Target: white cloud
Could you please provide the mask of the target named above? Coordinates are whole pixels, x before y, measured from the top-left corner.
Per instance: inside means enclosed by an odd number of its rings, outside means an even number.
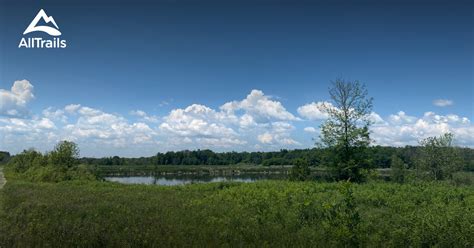
[[[159,122],[159,118],[156,116],[149,115],[145,112],[141,110],[133,110],[135,111],[130,111],[130,113],[131,115],[139,117],[140,120],[146,122],[157,123]]]
[[[198,104],[194,104],[182,109],[175,109],[171,111],[169,115],[165,116],[163,122],[159,127],[162,134],[173,140],[172,144],[179,145],[175,140],[182,140],[182,143],[190,143],[182,139],[185,137],[195,143],[202,144],[209,148],[222,148],[234,146],[233,148],[239,150],[248,149],[251,144],[256,142],[268,145],[257,149],[273,149],[279,145],[288,146],[301,145],[289,136],[294,127],[286,121],[298,120],[297,118],[287,111],[280,102],[271,99],[262,92],[258,90],[252,90],[246,98],[240,101],[234,101],[225,103],[217,110]],[[247,145],[246,148],[241,145]]]
[[[7,118],[0,118],[0,150],[7,150],[11,152],[16,152],[33,147],[52,148],[52,144],[54,144],[58,141],[57,128],[53,121],[45,117],[34,117],[30,119],[12,117]]]
[[[55,129],[56,127],[56,126],[50,119],[46,118],[42,118],[36,123],[35,123],[34,127],[40,129]]]
[[[266,125],[265,132],[258,135],[257,138],[258,141],[263,144],[271,145],[273,146],[269,146],[273,148],[284,146],[293,145],[297,146],[301,145],[300,143],[291,138],[290,134],[293,129],[294,131],[294,126],[289,123],[285,122],[274,122]]]
[[[389,116],[389,121],[393,124],[398,124],[411,123],[415,122],[417,118],[413,116],[410,116],[406,115],[406,113],[402,111],[399,111],[397,114],[393,114]]]
[[[303,117],[310,120],[323,120],[328,118],[329,117],[328,113],[324,110],[326,108],[324,107],[333,108],[332,104],[328,102],[313,102],[308,104],[301,106],[297,109],[298,114]]]
[[[34,98],[33,89],[33,85],[29,81],[25,80],[21,80],[19,81],[15,81],[13,85],[10,90],[0,89],[0,115],[15,117],[24,117],[28,116],[29,112],[26,107],[29,102]]]
[[[171,111],[169,115],[164,118],[165,121],[160,125],[160,129],[165,132],[177,135],[190,137],[191,136],[210,137],[235,136],[236,132],[231,128],[225,125],[226,120],[226,116],[206,106],[197,104],[194,104],[184,109],[175,109]]]
[[[470,124],[470,120],[466,117],[462,117],[453,114],[445,115],[439,115],[432,112],[427,112],[421,117],[408,116],[401,110],[397,115],[389,115],[388,122],[380,122],[375,124],[371,127],[372,137],[375,140],[376,144],[392,146],[417,145],[419,140],[432,136],[438,136],[449,131],[455,135],[455,140],[458,145],[474,147],[474,126]]]
[[[16,152],[23,149],[25,145],[37,147],[44,150],[52,148],[57,141],[65,139],[74,141],[84,148],[86,153],[99,155],[112,155],[114,151],[121,151],[125,154],[134,149],[142,154],[146,151],[153,152],[168,150],[195,149],[201,148],[242,150],[254,149],[259,144],[258,149],[269,150],[292,147],[302,145],[291,137],[294,127],[290,122],[298,119],[288,112],[279,101],[271,99],[262,92],[254,89],[243,100],[226,103],[216,110],[202,104],[193,104],[184,108],[172,109],[169,114],[161,118],[149,114],[142,110],[133,110],[128,113],[136,117],[136,121],[114,113],[109,113],[99,109],[77,104],[71,104],[59,109],[49,107],[29,120],[10,117],[0,118],[0,131],[5,145],[0,148]],[[264,145],[260,142],[262,134],[272,139]]]
[[[445,99],[437,99],[433,101],[433,103],[435,106],[442,107],[452,106],[455,103],[451,100]]]
[[[71,104],[66,106],[65,105],[64,110],[69,113],[74,113],[82,106],[79,104]]]
[[[397,112],[399,113],[389,115],[385,121],[378,113],[371,112],[368,118],[372,123],[371,130],[371,136],[376,144],[391,146],[417,145],[419,140],[431,136],[438,136],[446,132],[452,132],[455,136],[458,145],[474,147],[474,127],[470,124],[470,120],[466,117],[462,117],[454,114],[440,115],[433,112],[427,112],[421,117],[417,117],[409,115],[402,111]],[[328,116],[324,109],[326,107],[332,108],[334,106],[327,102],[315,102],[299,107],[297,111],[300,115],[308,120],[316,121],[328,118]],[[317,132],[315,128],[307,127],[302,130],[311,133]]]
[[[258,135],[258,137],[257,137],[259,141],[260,142],[264,144],[268,144],[272,143],[273,139],[273,137],[270,133],[266,132],[266,133]]]
[[[221,106],[220,109],[228,114],[232,115],[235,111],[240,110],[244,110],[247,115],[252,117],[255,122],[259,123],[263,122],[267,122],[271,120],[296,120],[297,118],[292,114],[285,109],[281,102],[277,101],[271,100],[269,96],[264,95],[262,91],[253,89],[250,93],[246,98],[241,101],[236,101],[228,102]]]
[[[374,112],[371,112],[368,116],[369,121],[373,124],[384,124],[386,123],[380,115]]]
[[[318,131],[313,127],[305,127],[304,130],[306,132],[312,133],[316,133]]]
[[[88,107],[80,107],[77,111],[79,116],[76,122],[64,126],[65,136],[75,140],[89,140],[101,143],[105,143],[115,146],[125,146],[129,143],[134,144],[149,143],[153,143],[153,137],[155,133],[147,124],[140,122],[132,123],[120,115],[107,113],[100,110]]]
[[[58,120],[65,123],[66,121],[67,123],[67,117],[64,111],[65,110],[59,109],[55,110],[54,108],[50,107],[47,108],[42,111],[43,116],[53,120]]]

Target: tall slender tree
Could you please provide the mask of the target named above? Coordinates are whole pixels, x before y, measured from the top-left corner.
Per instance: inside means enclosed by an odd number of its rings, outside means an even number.
[[[369,136],[370,116],[372,109],[373,98],[368,97],[368,92],[364,84],[357,81],[346,81],[339,79],[332,82],[332,86],[329,90],[330,97],[333,102],[322,104],[322,110],[330,116],[322,125],[320,139],[322,143],[328,150],[331,154],[331,158],[330,162],[335,170],[338,179],[342,180],[363,181],[363,176],[362,169],[368,169],[370,164],[368,160],[367,149],[371,141]]]

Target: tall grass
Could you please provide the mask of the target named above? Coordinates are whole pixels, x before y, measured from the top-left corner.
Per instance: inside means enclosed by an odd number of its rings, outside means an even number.
[[[345,246],[382,247],[424,247],[433,246],[448,247],[470,247],[474,242],[474,188],[470,186],[456,186],[446,183],[417,183],[403,184],[375,182],[366,184],[266,181],[251,183],[219,183],[201,184],[173,187],[133,185],[122,185],[114,183],[74,181],[55,183],[36,183],[12,180],[0,192],[0,247],[28,246],[47,247],[187,247],[191,246],[206,247],[225,247],[229,246],[248,247],[337,247]]]

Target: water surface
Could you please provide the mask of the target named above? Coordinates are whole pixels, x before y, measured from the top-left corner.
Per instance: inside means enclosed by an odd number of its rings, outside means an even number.
[[[196,183],[222,182],[226,182],[230,181],[235,182],[243,182],[247,183],[256,181],[260,180],[281,179],[285,177],[281,175],[255,175],[213,176],[210,175],[192,176],[187,175],[183,176],[176,175],[168,176],[159,175],[157,176],[113,176],[105,177],[105,181],[117,182],[125,184],[134,184],[157,185],[162,185],[169,186],[182,185]]]

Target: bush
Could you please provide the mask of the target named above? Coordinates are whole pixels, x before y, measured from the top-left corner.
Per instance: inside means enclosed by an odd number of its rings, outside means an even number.
[[[33,167],[41,167],[46,165],[47,163],[47,158],[40,153],[32,149],[28,149],[30,150],[25,150],[19,154],[15,155],[7,164],[7,170],[12,172],[15,173],[24,173],[28,170]]]
[[[391,162],[391,180],[398,183],[403,183],[406,181],[407,173],[407,167],[405,163],[399,157],[395,155],[392,155]]]
[[[305,159],[301,159],[301,158],[295,160],[295,164],[291,169],[289,177],[291,181],[305,181],[310,179],[311,174],[311,170],[310,170],[308,161]]]
[[[459,186],[462,185],[474,185],[474,172],[457,172],[452,175],[452,177],[451,182],[455,185]]]
[[[461,170],[462,166],[461,159],[459,155],[459,150],[453,146],[453,141],[454,137],[452,133],[447,133],[438,137],[430,137],[422,140],[420,143],[422,145],[420,157],[419,156],[417,167],[419,177],[431,180],[440,180],[452,178],[453,173]]]
[[[79,150],[76,144],[72,142],[64,141],[57,144],[54,150],[49,153],[43,154],[32,149],[23,151],[23,152],[15,156],[7,163],[6,170],[7,175],[18,178],[20,178],[35,182],[57,182],[71,180],[96,180],[95,176],[87,167],[78,165],[78,160]]]

